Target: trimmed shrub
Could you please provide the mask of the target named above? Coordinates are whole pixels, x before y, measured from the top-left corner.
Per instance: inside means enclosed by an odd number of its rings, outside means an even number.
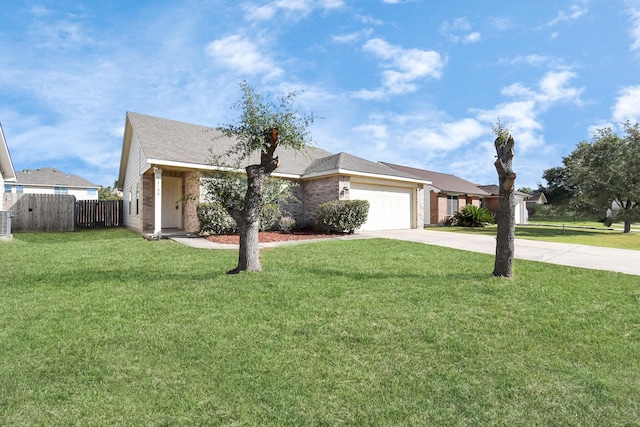
[[[213,203],[202,203],[197,205],[197,212],[200,228],[200,233],[205,234],[225,234],[234,233],[238,231],[236,222],[219,203],[211,202]]]
[[[468,204],[448,220],[449,225],[465,227],[484,227],[495,222],[492,214],[489,210]]]
[[[279,221],[279,228],[281,232],[289,234],[295,226],[296,222],[294,218],[290,216],[282,216]]]
[[[260,212],[259,231],[271,231],[276,229],[279,221],[282,215],[280,208],[277,204],[265,204],[262,208]]]
[[[323,203],[319,206],[319,210],[317,222],[317,227],[323,232],[327,233],[331,232],[352,233],[364,224],[367,218],[369,209],[369,202],[365,200],[336,200]]]

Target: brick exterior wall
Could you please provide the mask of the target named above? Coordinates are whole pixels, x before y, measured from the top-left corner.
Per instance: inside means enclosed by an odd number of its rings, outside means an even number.
[[[327,201],[340,199],[340,190],[345,187],[349,188],[349,177],[339,176],[333,176],[333,177],[313,179],[306,181],[302,184],[303,190],[304,214],[304,218],[302,226],[309,227],[314,227],[317,216],[318,206]]]

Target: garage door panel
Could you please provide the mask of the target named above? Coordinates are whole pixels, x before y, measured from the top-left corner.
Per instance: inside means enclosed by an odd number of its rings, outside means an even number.
[[[368,219],[360,229],[361,230],[410,229],[411,223],[412,190],[408,188],[397,188],[380,186],[365,184],[352,183],[350,190],[350,198],[353,200],[368,200],[370,205]]]

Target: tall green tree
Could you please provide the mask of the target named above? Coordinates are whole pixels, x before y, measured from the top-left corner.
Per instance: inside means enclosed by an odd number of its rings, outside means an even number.
[[[308,128],[314,121],[314,114],[302,114],[295,107],[294,102],[298,92],[290,92],[279,98],[274,102],[260,94],[254,87],[245,81],[241,83],[242,97],[233,107],[241,112],[239,119],[235,123],[223,126],[221,130],[226,135],[233,138],[237,141],[226,154],[240,162],[247,160],[255,153],[260,153],[260,162],[245,166],[245,175],[229,174],[229,181],[222,186],[225,193],[219,200],[238,226],[240,241],[238,263],[237,267],[229,271],[230,275],[243,271],[260,271],[262,267],[260,262],[258,240],[260,211],[265,201],[265,184],[272,173],[281,165],[275,150],[280,147],[301,151],[310,145],[311,139]],[[244,193],[243,197],[236,197],[239,187]]]
[[[567,181],[566,171],[563,166],[556,166],[543,171],[542,177],[546,180],[547,184],[546,186],[538,185],[538,191],[543,192],[544,193],[548,203],[557,207],[566,208],[571,202],[573,193]]]
[[[596,211],[604,215],[610,208],[612,212],[612,220],[624,222],[624,233],[630,232],[632,222],[640,221],[640,124],[627,122],[623,126],[623,133],[621,137],[610,128],[597,129],[592,142],[581,142],[571,154],[563,159],[567,176],[574,193],[575,204],[583,211]]]
[[[494,164],[499,178],[499,195],[498,208],[496,214],[497,232],[496,249],[493,276],[512,278],[513,274],[512,266],[515,252],[515,197],[514,190],[516,175],[512,166],[515,142],[509,131],[504,128],[499,119],[497,125],[492,129],[497,136],[494,142],[497,158]]]

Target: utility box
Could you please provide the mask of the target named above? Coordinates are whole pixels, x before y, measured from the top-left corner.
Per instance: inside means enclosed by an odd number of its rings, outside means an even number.
[[[11,224],[11,220],[13,216],[14,212],[12,211],[0,211],[0,240],[8,240],[12,239]]]

